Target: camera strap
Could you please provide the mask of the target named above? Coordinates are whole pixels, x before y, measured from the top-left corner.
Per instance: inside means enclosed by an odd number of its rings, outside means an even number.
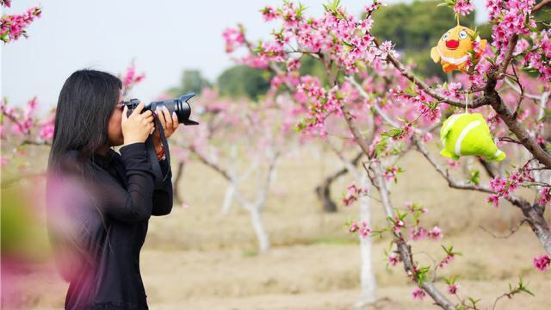
[[[168,162],[168,168],[166,174],[163,175],[162,170],[156,155],[155,148],[153,142],[153,135],[149,136],[146,141],[146,144],[149,160],[151,164],[153,172],[155,176],[155,189],[162,188],[167,179],[169,178],[171,169],[170,162],[170,155],[169,146],[162,125],[159,120],[158,117],[154,117],[154,119],[156,130],[160,131],[161,142],[164,148],[167,164]]]

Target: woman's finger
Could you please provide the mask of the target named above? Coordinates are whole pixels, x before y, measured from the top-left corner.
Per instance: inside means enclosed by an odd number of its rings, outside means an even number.
[[[144,105],[145,105],[143,101],[142,102],[141,101],[133,111],[131,115],[131,116],[135,115],[133,116],[141,114],[142,109],[143,111]]]
[[[175,129],[179,126],[179,122],[178,118],[176,114],[176,112],[172,112],[172,120],[173,128]]]
[[[166,128],[166,121],[163,113],[162,112],[162,108],[160,109],[158,109],[154,112],[156,113],[159,120],[163,128]]]
[[[144,125],[148,125],[149,127],[149,125],[153,126],[154,124],[153,119],[145,118],[141,120],[140,119],[140,123]]]
[[[154,122],[154,118],[155,117],[151,116],[144,119],[147,123],[152,123]]]
[[[170,113],[168,109],[169,108],[163,107],[163,109],[162,110],[165,121],[165,122],[163,125],[163,127],[167,129],[171,129],[172,127],[172,118],[170,117]]]

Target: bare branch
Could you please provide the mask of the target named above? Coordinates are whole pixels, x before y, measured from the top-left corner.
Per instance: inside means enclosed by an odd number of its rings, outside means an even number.
[[[519,223],[519,224],[511,229],[509,233],[505,235],[499,236],[482,226],[480,224],[479,228],[484,231],[493,236],[494,238],[499,239],[506,239],[508,238],[518,231],[523,224],[528,223],[528,220],[524,219]]]
[[[465,190],[471,190],[483,192],[488,193],[495,193],[491,189],[481,186],[473,184],[472,185],[457,181],[452,178],[449,174],[447,170],[440,166],[425,147],[419,140],[416,136],[412,137],[413,141],[416,146],[418,151],[424,156],[440,175],[447,181],[449,186],[453,188]]]
[[[519,94],[522,94],[521,84],[516,81],[514,82],[517,82],[518,86],[514,85],[508,78],[504,79],[505,83],[512,89]],[[540,100],[541,96],[540,96],[533,94],[528,93],[523,95],[527,98],[528,98],[536,100]]]
[[[486,172],[490,178],[494,178],[498,175],[497,174],[494,170],[494,168],[490,162],[480,157],[478,157],[478,160],[479,162],[483,167]]]
[[[227,170],[223,168],[219,165],[215,163],[210,160],[205,156],[199,152],[193,147],[189,147],[190,152],[196,155],[199,160],[204,164],[216,171],[219,174],[225,179],[230,182],[234,181],[233,180],[232,176],[230,174]]]
[[[518,41],[518,34],[514,33],[512,36],[507,47],[507,49],[504,58],[499,67],[496,73],[496,77],[497,79],[501,79],[503,75],[506,71],[508,66],[511,61],[515,47]]]
[[[383,176],[383,171],[379,160],[374,160],[372,163],[375,173],[375,175],[382,201],[384,210],[386,215],[393,218],[395,214],[391,203],[387,186]],[[395,242],[399,253],[403,263],[405,272],[412,278],[414,275],[415,265],[413,259],[411,248],[404,239],[401,233],[393,233]],[[430,295],[437,305],[444,309],[450,310],[456,309],[455,305],[441,292],[435,287],[433,281],[426,281],[421,284],[421,288]]]

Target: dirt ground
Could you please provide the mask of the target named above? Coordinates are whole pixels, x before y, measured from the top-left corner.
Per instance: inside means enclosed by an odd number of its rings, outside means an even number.
[[[312,148],[286,156],[280,163],[273,189],[263,216],[264,222],[272,243],[272,249],[264,254],[257,253],[254,235],[247,212],[234,205],[227,216],[220,213],[225,187],[224,180],[197,162],[186,167],[183,180],[179,186],[189,208],[176,207],[170,216],[151,219],[149,235],[141,257],[142,273],[151,309],[352,309],[359,296],[359,249],[357,240],[347,233],[343,223],[358,216],[358,206],[341,207],[336,215],[322,213],[313,191],[316,184],[324,176],[339,168],[333,155]],[[480,300],[481,309],[492,309],[495,298],[506,292],[510,283],[515,284],[521,276],[535,296],[521,295],[499,301],[495,309],[549,309],[551,302],[551,272],[537,272],[532,265],[532,257],[543,254],[543,249],[528,227],[524,226],[508,238],[497,238],[490,233],[503,236],[520,221],[519,211],[508,205],[495,209],[486,204],[483,195],[449,189],[434,171],[415,153],[403,158],[401,165],[409,168],[392,188],[395,207],[410,201],[420,202],[430,210],[424,221],[426,228],[438,224],[444,232],[442,244],[451,245],[463,254],[439,274],[437,279],[456,274],[460,276],[459,296],[470,296]],[[66,285],[59,277],[50,263],[43,263],[21,271],[7,282],[3,278],[2,287],[19,292],[17,299],[24,309],[62,309]],[[410,295],[415,285],[407,280],[401,267],[387,267],[384,252],[389,248],[389,239],[375,240],[373,253],[378,289],[378,302],[362,309],[438,309],[428,299],[414,302]],[[412,242],[415,259],[425,264],[444,255],[437,241]],[[374,196],[372,200],[374,226],[384,222],[381,207]],[[339,201],[351,179],[345,178],[333,186],[334,198]],[[254,182],[249,182],[243,190],[249,193],[254,192]],[[445,291],[445,284],[440,280],[437,285]]]

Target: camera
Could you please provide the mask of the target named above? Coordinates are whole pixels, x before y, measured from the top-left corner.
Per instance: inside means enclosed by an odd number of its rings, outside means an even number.
[[[191,109],[190,105],[188,101],[195,96],[195,93],[191,92],[178,98],[159,101],[155,101],[144,105],[144,110],[150,110],[153,112],[157,109],[165,106],[172,115],[172,111],[176,113],[179,123],[183,123],[185,125],[198,125],[199,123],[195,121],[189,119],[191,114]],[[130,99],[132,100],[122,102],[128,107],[128,115],[130,115],[140,102],[138,99]]]

